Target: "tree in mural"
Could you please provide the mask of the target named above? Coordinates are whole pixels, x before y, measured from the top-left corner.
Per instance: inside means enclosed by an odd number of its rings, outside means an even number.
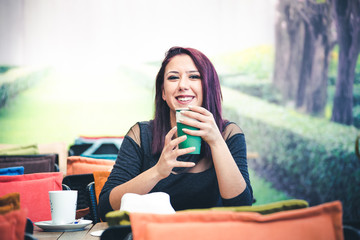
[[[353,120],[352,110],[353,106],[353,89],[356,64],[360,49],[360,0],[300,0],[296,1],[288,0],[278,0],[277,12],[275,52],[275,68],[273,80],[274,85],[280,90],[286,102],[293,102],[296,108],[310,114],[322,115],[325,106],[327,97],[327,85],[329,57],[330,52],[336,43],[339,45],[338,69],[335,94],[332,115],[332,121],[351,125]]]
[[[327,76],[330,50],[334,47],[335,40],[334,34],[331,33],[332,20],[330,12],[332,6],[328,3],[318,4],[310,0],[299,1],[285,0],[279,0],[277,8],[276,31],[276,39],[275,46],[276,50],[275,57],[275,68],[273,80],[274,85],[280,90],[286,102],[292,102],[298,109],[311,114],[322,115],[325,106],[327,97]]]
[[[355,70],[356,64],[360,50],[360,0],[330,0],[333,7],[334,18],[336,23],[337,37],[339,48],[339,60],[335,94],[332,115],[332,121],[341,123],[351,125],[353,121],[353,116],[352,112],[353,104],[353,87],[355,76]]]

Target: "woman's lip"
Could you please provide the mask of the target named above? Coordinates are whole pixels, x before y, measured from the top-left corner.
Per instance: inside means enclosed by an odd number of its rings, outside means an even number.
[[[186,105],[190,103],[191,101],[192,103],[192,100],[186,101],[181,101],[177,100],[177,102],[183,105]]]
[[[187,105],[194,100],[195,97],[191,96],[188,96],[191,98],[189,100],[183,101],[178,100],[179,97],[177,97],[175,98],[177,102],[183,105]]]
[[[190,95],[177,95],[179,96],[175,96],[175,98],[185,98],[190,97],[188,98],[193,98],[196,96]]]

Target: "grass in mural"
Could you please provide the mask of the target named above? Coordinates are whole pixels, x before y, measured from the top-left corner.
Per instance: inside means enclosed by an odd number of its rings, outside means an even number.
[[[78,135],[100,135],[117,136],[126,134],[129,128],[138,121],[149,120],[152,116],[152,108],[153,99],[152,92],[140,86],[125,74],[118,71],[112,72],[104,72],[100,75],[92,74],[81,74],[53,71],[50,75],[35,87],[21,93],[0,110],[0,143],[19,144],[27,144],[62,141],[71,144]]]
[[[254,205],[259,205],[285,200],[290,199],[292,198],[288,196],[284,193],[275,189],[270,182],[268,182],[259,176],[251,169],[249,169],[249,171],[251,183],[253,190],[253,194],[256,201]]]

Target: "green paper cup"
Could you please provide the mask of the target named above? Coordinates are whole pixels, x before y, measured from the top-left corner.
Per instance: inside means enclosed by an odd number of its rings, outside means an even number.
[[[200,154],[201,146],[201,137],[197,136],[188,135],[189,134],[184,133],[182,129],[184,128],[192,130],[198,130],[200,129],[190,126],[186,125],[180,122],[180,119],[192,119],[190,118],[185,116],[180,113],[180,111],[191,111],[188,109],[177,109],[176,111],[177,131],[178,137],[185,135],[187,135],[187,138],[187,139],[179,144],[179,148],[182,149],[191,147],[195,147],[195,151],[188,153],[191,154]]]

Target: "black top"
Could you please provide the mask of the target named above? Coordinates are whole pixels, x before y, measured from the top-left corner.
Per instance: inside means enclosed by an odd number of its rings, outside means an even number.
[[[205,171],[197,173],[189,173],[185,172],[177,174],[171,174],[166,178],[160,181],[150,192],[165,192],[169,194],[171,203],[175,210],[202,208],[208,208],[218,206],[231,206],[252,205],[253,195],[248,172],[246,154],[246,146],[245,137],[238,126],[230,122],[227,126],[232,125],[239,129],[239,133],[231,134],[231,136],[225,140],[231,153],[247,184],[246,189],[239,195],[230,199],[221,199],[215,170],[213,166]],[[112,189],[117,186],[130,180],[155,165],[161,155],[152,155],[151,151],[152,135],[152,131],[150,122],[139,122],[141,146],[128,136],[125,137],[120,149],[116,162],[112,171],[100,194],[99,207],[100,217],[105,221],[105,214],[110,211],[113,211],[109,202],[109,195]],[[191,158],[199,157],[199,155],[188,155],[181,156],[181,161],[193,161]]]

